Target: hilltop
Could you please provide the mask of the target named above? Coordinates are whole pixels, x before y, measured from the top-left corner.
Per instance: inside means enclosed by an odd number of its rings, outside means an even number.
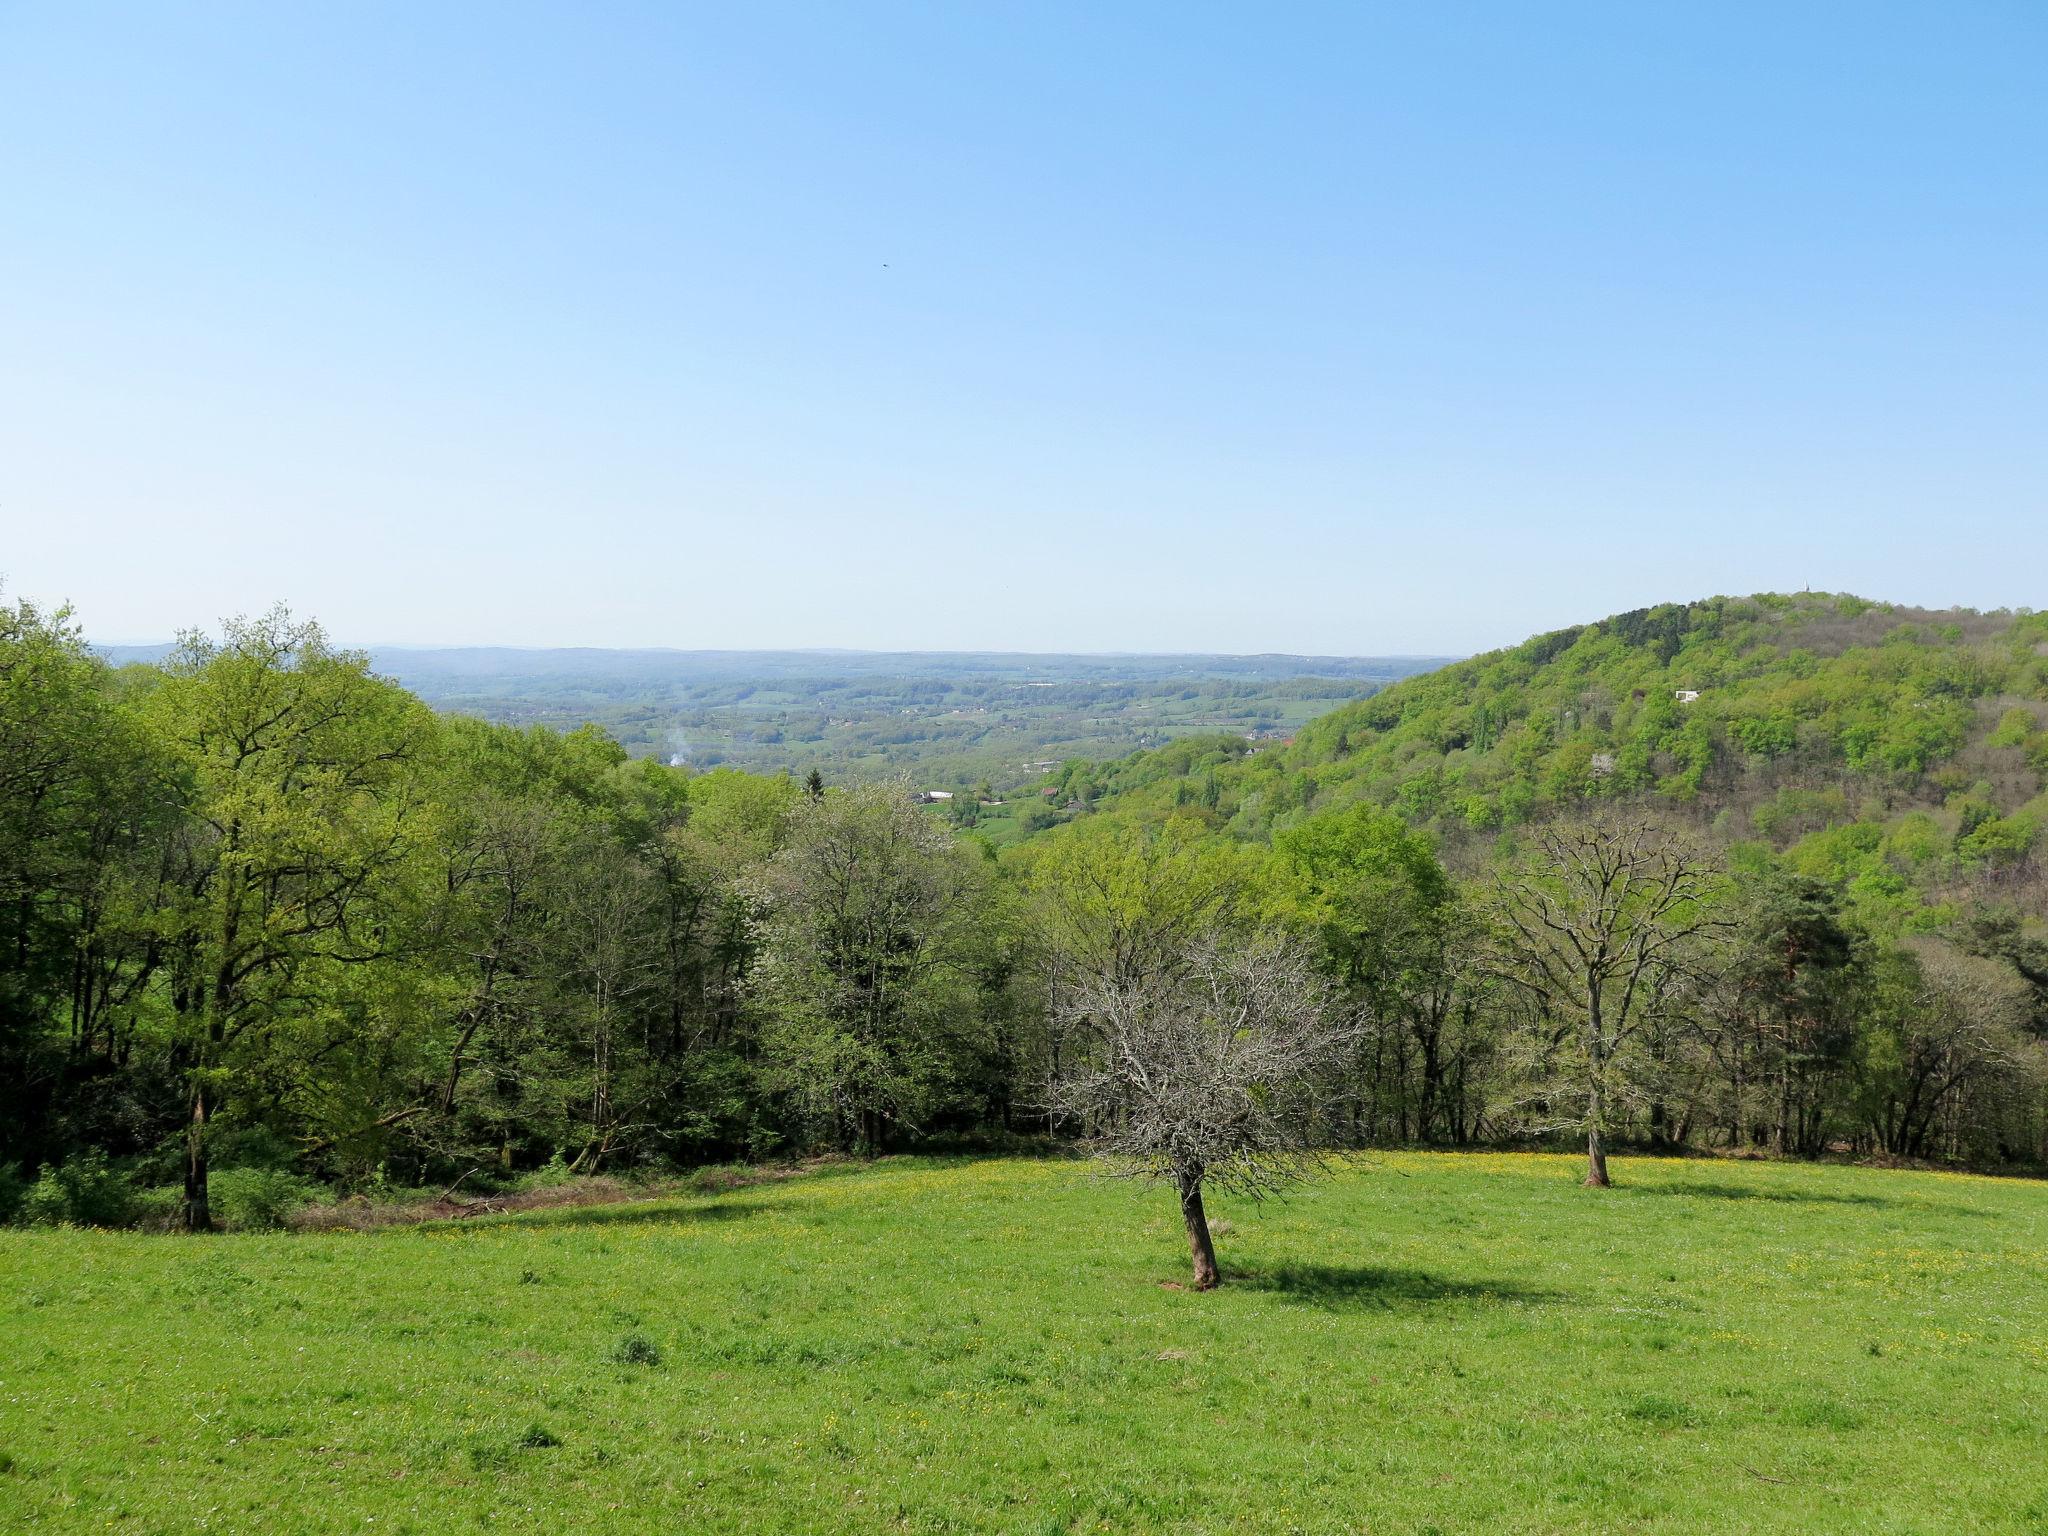
[[[1284,746],[1193,736],[1107,765],[1068,764],[1053,797],[1070,817],[1089,809],[1130,816],[1190,815],[1237,837],[1260,840],[1314,812],[1363,800],[1386,806],[1454,847],[1594,802],[1649,801],[1735,841],[1757,839],[1783,851],[1808,840],[1812,859],[1839,863],[1881,855],[1897,866],[1956,865],[2009,875],[2021,870],[2048,809],[2048,615],[2023,612],[1932,611],[1831,594],[1759,595],[1644,608],[1553,632],[1404,681],[1310,721]]]

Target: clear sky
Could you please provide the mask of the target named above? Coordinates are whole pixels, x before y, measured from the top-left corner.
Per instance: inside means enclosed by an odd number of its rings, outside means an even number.
[[[1460,652],[1655,600],[1813,584],[1913,602],[2048,606],[2048,16],[2041,0],[1734,4],[771,4],[134,4],[0,2],[0,568],[12,594],[75,601],[95,638],[144,640],[283,598],[353,642]]]

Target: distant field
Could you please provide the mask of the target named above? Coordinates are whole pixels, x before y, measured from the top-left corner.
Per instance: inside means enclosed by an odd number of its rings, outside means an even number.
[[[1022,655],[994,653],[393,652],[379,653],[378,663],[438,708],[514,723],[600,724],[636,754],[675,758],[700,768],[724,765],[762,771],[817,769],[834,781],[909,773],[925,787],[968,788],[982,781],[1009,792],[1036,781],[1038,761],[1114,757],[1188,733],[1281,734],[1399,678],[1438,665],[1442,658]]]
[[[1219,1201],[1226,1288],[1205,1296],[1177,1289],[1185,1254],[1169,1197],[1099,1180],[1078,1162],[893,1160],[724,1194],[368,1234],[188,1240],[116,1233],[0,1233],[0,1530],[279,1532],[1587,1532],[2016,1532],[2048,1525],[2048,1187],[1959,1176],[1767,1164],[1623,1160],[1615,1192],[1581,1191],[1572,1159],[1530,1156],[1388,1155],[1262,1215]]]

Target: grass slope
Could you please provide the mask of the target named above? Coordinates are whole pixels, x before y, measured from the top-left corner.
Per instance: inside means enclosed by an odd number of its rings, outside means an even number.
[[[2048,1189],[1962,1176],[1781,1165],[1625,1160],[1616,1192],[1582,1192],[1568,1158],[1402,1154],[1363,1164],[1262,1217],[1223,1201],[1226,1289],[1206,1296],[1161,1286],[1182,1276],[1183,1250],[1170,1200],[1059,1161],[899,1161],[712,1196],[376,1233],[189,1241],[102,1232],[0,1234],[0,1529],[325,1532],[1120,1531],[1422,1532],[1705,1531],[2009,1532],[2048,1524],[2048,1473],[2039,1405],[2048,1389]]]

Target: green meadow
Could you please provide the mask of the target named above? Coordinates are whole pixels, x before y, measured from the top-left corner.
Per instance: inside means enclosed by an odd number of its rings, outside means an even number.
[[[1581,1190],[1572,1158],[1395,1154],[1356,1161],[1282,1205],[1215,1204],[1226,1286],[1208,1295],[1181,1289],[1185,1251],[1174,1201],[1161,1189],[1102,1179],[1082,1161],[893,1159],[703,1195],[359,1233],[189,1238],[72,1230],[0,1232],[0,1530],[179,1532],[1481,1532],[2010,1532],[2048,1527],[2048,1187],[1957,1175],[1750,1162],[1619,1159],[1615,1191]]]

